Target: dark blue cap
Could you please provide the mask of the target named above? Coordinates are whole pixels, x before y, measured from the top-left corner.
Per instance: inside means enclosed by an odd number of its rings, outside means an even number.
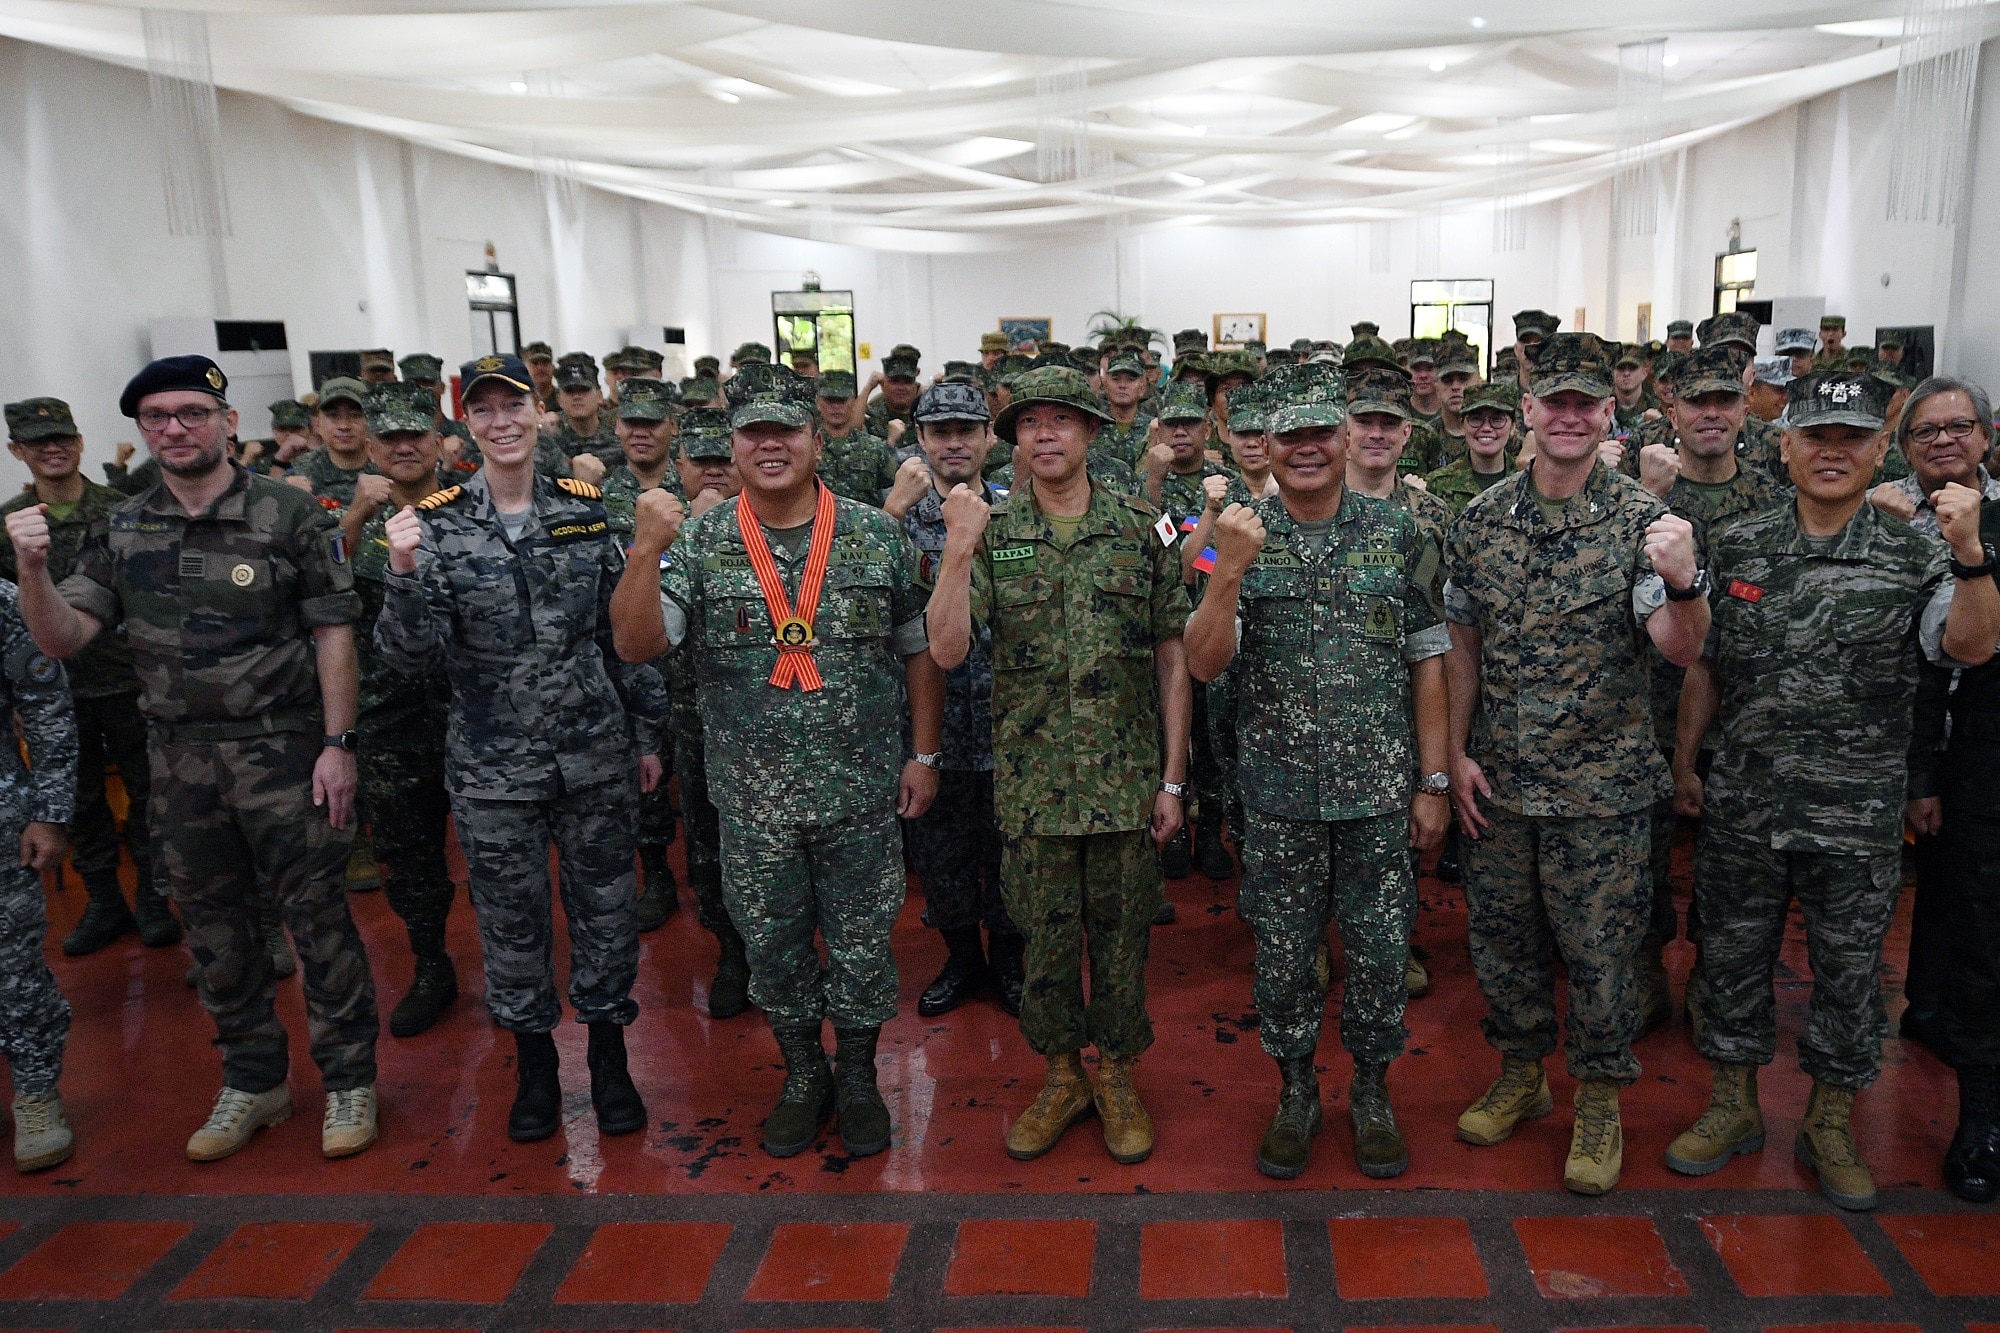
[[[129,418],[136,418],[140,400],[152,394],[169,392],[196,391],[208,394],[226,403],[227,378],[215,362],[203,355],[183,355],[159,359],[150,363],[129,381],[119,400],[120,413]]]
[[[462,364],[460,372],[461,397],[469,396],[476,387],[490,379],[499,380],[526,394],[535,394],[534,383],[522,359],[512,355],[487,355]]]

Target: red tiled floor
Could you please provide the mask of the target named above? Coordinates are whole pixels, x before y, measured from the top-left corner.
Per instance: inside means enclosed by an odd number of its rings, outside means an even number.
[[[1399,1326],[1347,1326],[1343,1333],[1499,1333],[1495,1325],[1403,1325]]]
[[[1881,1216],[1876,1220],[1933,1293],[1944,1296],[2000,1296],[2000,1214],[1978,1214]]]
[[[1820,1324],[1766,1325],[1763,1333],[1923,1333],[1920,1325],[1906,1323],[1837,1322]]]
[[[1821,1215],[1732,1215],[1701,1218],[1701,1227],[1745,1296],[1757,1297],[1808,1296],[1888,1296],[1892,1290],[1838,1217]]]
[[[311,1298],[369,1232],[366,1223],[271,1223],[240,1226],[173,1290],[170,1300],[236,1298],[306,1300]]]
[[[1484,1272],[1466,1220],[1455,1218],[1341,1218],[1328,1223],[1339,1295],[1346,1300],[1434,1297],[1482,1298],[1489,1294]]]
[[[1689,1293],[1685,1279],[1672,1262],[1654,1225],[1645,1217],[1517,1218],[1514,1225],[1539,1289],[1546,1298],[1571,1298],[1616,1296],[1683,1296]]]
[[[876,1223],[843,1224],[790,1223],[779,1225],[744,1298],[755,1301],[880,1301],[887,1298],[910,1230],[906,1224]]]
[[[1084,1298],[1090,1295],[1096,1240],[1096,1223],[1089,1220],[986,1220],[960,1222],[945,1285],[946,1296],[1031,1295]]]
[[[785,1328],[759,1327],[736,1330],[736,1333],[879,1333],[879,1330],[856,1328],[815,1328],[808,1330]]]
[[[552,1225],[535,1223],[464,1222],[427,1224],[419,1227],[373,1279],[363,1294],[365,1299],[445,1301],[495,1303],[505,1300],[538,1249],[554,1231]]]
[[[1288,1278],[1281,1222],[1274,1220],[1243,1220],[1215,1222],[1170,1222],[1146,1224],[1141,1234],[1140,1296],[1145,1299],[1214,1299],[1287,1296]]]
[[[666,1223],[630,1222],[608,1224],[598,1228],[555,1295],[556,1303],[693,1303],[699,1301],[733,1228],[729,1223]]]
[[[1710,1333],[1709,1329],[1704,1325],[1667,1326],[1627,1325],[1629,1326],[1609,1326],[1593,1328],[1562,1328],[1557,1333]]]
[[[1044,1326],[978,1326],[964,1327],[952,1326],[939,1328],[935,1333],[1088,1333],[1088,1329]],[[1189,1333],[1185,1330],[1176,1330],[1175,1333]]]
[[[89,1222],[66,1225],[0,1276],[0,1300],[115,1300],[194,1228],[189,1224],[170,1222]]]

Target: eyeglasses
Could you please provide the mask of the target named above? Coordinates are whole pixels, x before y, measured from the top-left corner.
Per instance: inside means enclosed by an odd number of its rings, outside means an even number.
[[[1908,436],[1912,442],[1927,446],[1935,443],[1943,436],[1948,435],[1954,440],[1968,439],[1978,428],[1980,423],[1972,419],[1959,419],[1950,422],[1935,424],[1928,423],[1909,429]]]
[[[137,415],[136,420],[141,430],[153,435],[165,430],[170,421],[177,421],[185,431],[193,432],[200,429],[213,417],[221,414],[222,410],[197,406],[186,406],[171,412],[156,409],[143,411]]]

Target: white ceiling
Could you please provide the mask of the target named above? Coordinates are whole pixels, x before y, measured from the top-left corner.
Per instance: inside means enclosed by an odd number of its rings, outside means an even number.
[[[324,117],[480,158],[564,173],[595,185],[764,230],[886,248],[946,251],[1028,245],[1107,226],[1273,225],[1382,219],[1493,206],[1503,144],[1529,143],[1528,176],[1505,187],[1521,203],[1553,198],[1605,179],[1616,167],[1618,45],[1666,37],[1661,149],[1698,141],[1806,98],[1895,70],[1904,6],[1899,0],[1588,0],[1394,0],[617,0],[583,7],[519,0],[192,0],[171,7],[206,11],[216,84]],[[83,0],[0,0],[0,33],[144,69],[141,6]],[[1089,178],[1044,182],[1037,177],[1037,134],[1077,133],[1063,109],[1087,105]],[[1037,100],[1037,77],[1083,70],[1085,102]]]

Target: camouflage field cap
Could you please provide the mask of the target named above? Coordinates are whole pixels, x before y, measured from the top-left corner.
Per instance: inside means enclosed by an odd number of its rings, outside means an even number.
[[[716,378],[705,376],[692,376],[681,379],[680,384],[683,402],[689,404],[719,404],[723,397],[720,383]]]
[[[980,338],[979,347],[982,354],[989,352],[1006,352],[1009,346],[1006,336],[1003,332],[995,330],[983,333]]]
[[[1188,353],[1208,351],[1209,337],[1205,331],[1190,328],[1179,331],[1173,336],[1172,343],[1174,354],[1178,358]]]
[[[1190,381],[1177,381],[1165,387],[1160,396],[1160,403],[1155,415],[1162,423],[1201,420],[1208,416],[1208,396],[1203,386]]]
[[[1479,360],[1477,350],[1462,337],[1449,334],[1439,340],[1435,365],[1440,376],[1459,374],[1477,375],[1479,371]]]
[[[1865,346],[1847,349],[1844,353],[1844,365],[1846,369],[1866,372],[1871,369],[1875,360],[1874,349]]]
[[[80,435],[68,403],[54,397],[37,397],[5,405],[4,412],[9,438],[23,444],[51,438],[70,438]]]
[[[1768,360],[1756,362],[1755,382],[1774,387],[1785,388],[1793,378],[1788,357],[1778,356]]]
[[[1656,384],[1664,386],[1671,391],[1673,376],[1676,369],[1688,354],[1670,351],[1663,351],[1654,361],[1654,379]]]
[[[532,394],[536,391],[526,365],[520,358],[501,355],[487,355],[465,363],[460,367],[461,394],[468,399],[475,390],[489,380],[497,380],[524,394]],[[321,391],[323,405],[325,392],[324,386]]]
[[[1243,376],[1254,381],[1260,377],[1261,372],[1257,359],[1245,350],[1239,348],[1206,353],[1205,369],[1211,385],[1233,376]]]
[[[770,364],[773,360],[771,350],[767,345],[754,341],[740,344],[732,353],[730,359],[731,365],[737,367],[752,364]]]
[[[1615,368],[1637,368],[1646,365],[1648,358],[1647,351],[1643,345],[1634,343],[1622,343],[1614,345],[1613,364]]]
[[[1349,416],[1365,413],[1387,413],[1409,421],[1414,415],[1411,399],[1412,387],[1408,376],[1378,364],[1371,363],[1359,368],[1350,368],[1347,373],[1347,411]]]
[[[973,381],[948,379],[925,389],[919,397],[912,418],[919,423],[953,420],[989,421],[991,414],[983,390]]]
[[[1400,374],[1404,373],[1401,361],[1388,343],[1374,336],[1363,336],[1348,344],[1341,360],[1342,366],[1351,371],[1373,364],[1391,368]]]
[[[635,376],[620,382],[617,418],[623,420],[665,421],[673,417],[680,401],[679,387],[658,379],[642,376]]]
[[[1666,326],[1666,334],[1667,338],[1685,337],[1692,338],[1694,331],[1693,322],[1683,319],[1678,319],[1669,322]]]
[[[1560,328],[1560,319],[1546,311],[1530,308],[1514,313],[1513,322],[1517,342],[1527,342],[1539,339],[1546,339],[1554,335]]]
[[[1414,338],[1401,338],[1399,339],[1391,340],[1390,344],[1396,355],[1399,362],[1407,368],[1409,355],[1416,341]]]
[[[1265,428],[1270,435],[1323,426],[1338,426],[1346,420],[1346,377],[1341,371],[1321,365],[1295,364],[1280,369],[1266,376],[1259,386],[1267,404]]]
[[[404,356],[397,363],[398,370],[403,380],[430,384],[442,383],[443,365],[441,358],[430,354],[417,353]]]
[[[323,411],[336,402],[346,401],[365,411],[371,386],[357,378],[343,376],[331,378],[323,382],[318,390],[317,407]]]
[[[977,363],[963,360],[949,360],[944,363],[942,382],[976,383],[976,374],[980,368]]]
[[[1235,434],[1262,434],[1266,429],[1270,398],[1267,387],[1268,377],[1264,380],[1235,389],[1228,396],[1228,429]]]
[[[1242,345],[1242,350],[1254,357],[1261,358],[1267,350],[1266,341],[1255,339],[1245,341]]]
[[[396,360],[391,350],[386,348],[365,349],[359,353],[359,362],[364,373],[372,369],[383,369],[394,373]]]
[[[430,432],[437,427],[437,403],[428,388],[421,384],[406,381],[372,385],[364,406],[370,432],[378,437],[397,432]]]
[[[1518,358],[1512,345],[1501,347],[1495,354],[1494,367],[1494,378],[1499,379],[1515,380],[1518,376]]]
[[[760,423],[775,423],[791,427],[810,426],[814,421],[814,381],[799,375],[788,367],[766,362],[745,362],[724,386],[733,430]]]
[[[1098,351],[1091,347],[1074,347],[1068,353],[1068,362],[1086,376],[1097,373],[1100,365],[1100,357]]]
[[[1702,346],[1725,342],[1734,342],[1755,353],[1760,325],[1754,316],[1745,311],[1732,311],[1713,316],[1701,322],[1697,329],[1698,338]]]
[[[1438,340],[1431,338],[1412,339],[1405,355],[1405,365],[1413,368],[1423,363],[1434,367],[1438,364],[1439,349]]]
[[[1669,378],[1673,392],[1681,399],[1718,391],[1742,394],[1745,390],[1742,374],[1748,360],[1739,344],[1731,343],[1708,343],[1680,357],[1672,368]]]
[[[543,362],[553,362],[555,358],[551,345],[544,341],[535,341],[527,344],[521,349],[520,358],[524,363]]]
[[[1291,348],[1288,346],[1268,349],[1264,357],[1267,370],[1298,363],[1299,355]]]
[[[1891,386],[1892,389],[1914,389],[1916,382],[1914,378],[1897,366],[1885,363],[1879,363],[1868,370],[1871,376]]]
[[[1010,378],[1026,372],[1033,367],[1033,359],[1025,354],[1017,352],[1010,352],[1003,358],[1000,368],[1003,378]]]
[[[1104,369],[1106,374],[1127,374],[1143,378],[1147,370],[1144,359],[1138,352],[1127,349],[1115,353]]]
[[[835,370],[823,372],[816,378],[815,397],[836,401],[850,400],[858,396],[856,377],[852,372]]]
[[[709,407],[688,410],[682,417],[677,442],[682,456],[691,461],[728,460],[732,455],[731,429],[729,414]]]
[[[628,347],[606,354],[601,361],[601,366],[606,371],[636,372],[644,368],[644,360],[635,360],[630,354],[638,349]]]
[[[1541,399],[1566,391],[1577,391],[1599,399],[1612,397],[1610,355],[1602,340],[1591,333],[1558,333],[1544,339],[1530,377],[1531,392]]]
[[[1353,323],[1350,327],[1351,338],[1356,341],[1368,338],[1377,338],[1380,332],[1379,325],[1372,321],[1363,320]]]
[[[1845,315],[1827,314],[1822,316],[1819,322],[1819,328],[1823,330],[1831,329],[1844,331],[1846,327]]]
[[[283,399],[270,404],[268,409],[272,428],[277,429],[304,430],[310,427],[310,409],[304,404],[294,399]]]
[[[1786,421],[1790,427],[1801,429],[1819,425],[1851,425],[1875,430],[1883,427],[1889,402],[1895,391],[1893,386],[1871,375],[1839,371],[1825,371],[1798,377],[1787,386]]]
[[[1014,423],[1021,411],[1030,404],[1051,404],[1073,408],[1101,422],[1112,420],[1109,411],[1081,373],[1066,365],[1050,365],[1024,371],[1011,381],[1011,399],[995,421],[995,429],[1000,438],[1011,445],[1016,441]]]
[[[1490,382],[1473,386],[1467,389],[1462,400],[1461,415],[1468,415],[1474,411],[1485,410],[1502,412],[1517,419],[1520,411],[1520,392],[1517,386],[1511,382]]]
[[[599,370],[595,359],[587,352],[571,352],[563,355],[556,363],[555,384],[558,389],[599,387]]]
[[[1903,336],[1898,330],[1882,330],[1877,337],[1877,346],[1878,350],[1890,348],[1902,349],[1906,346]]]
[[[916,357],[893,351],[882,360],[882,374],[885,379],[909,381],[919,379],[920,363]]]
[[[720,361],[718,357],[709,354],[705,354],[695,358],[692,364],[696,377],[719,378],[720,366]]]

